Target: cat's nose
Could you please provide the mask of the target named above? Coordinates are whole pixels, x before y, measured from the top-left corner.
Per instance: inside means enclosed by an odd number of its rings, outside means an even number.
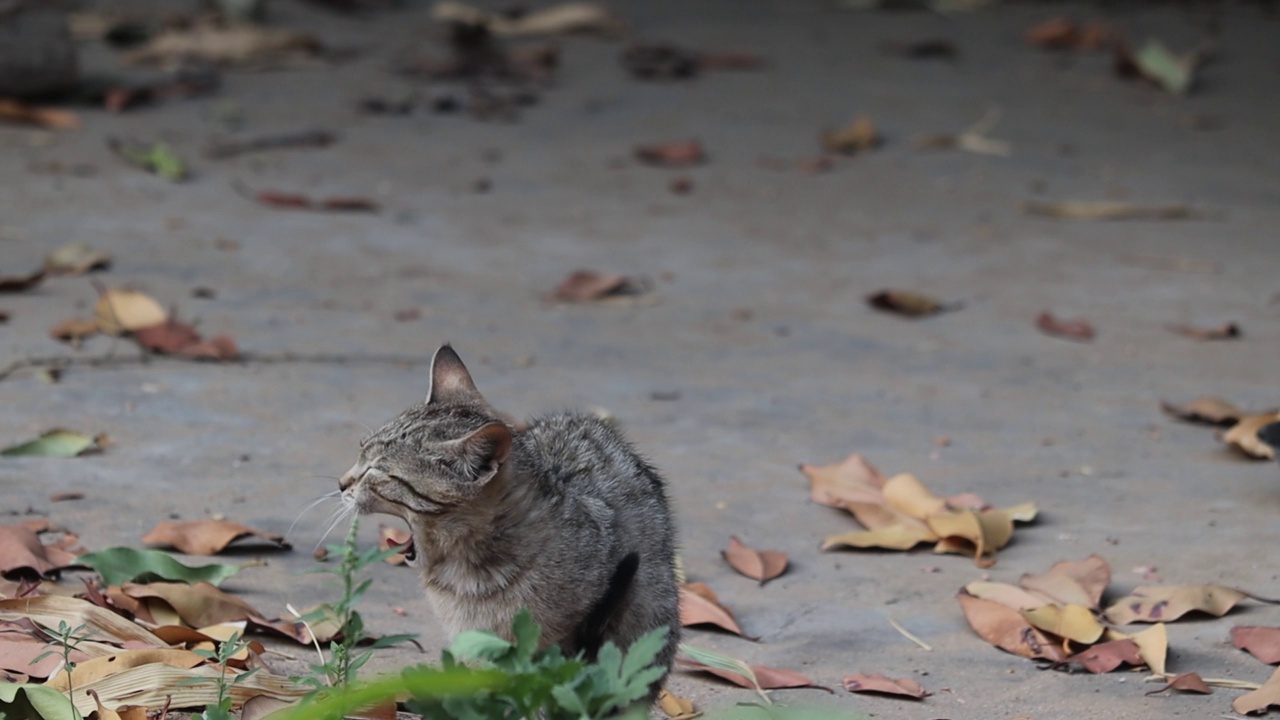
[[[339,480],[339,488],[341,492],[346,490],[358,481],[361,476],[358,464],[346,472]]]

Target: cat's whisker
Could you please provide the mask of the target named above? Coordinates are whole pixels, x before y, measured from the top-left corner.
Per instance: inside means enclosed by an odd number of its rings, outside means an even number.
[[[297,525],[307,513],[319,505],[327,501],[337,499],[340,495],[341,491],[335,490],[320,496],[310,502],[302,508],[289,527],[285,537],[292,537],[294,531]]]
[[[321,548],[325,540],[332,531],[344,520],[349,520],[354,510],[344,504],[338,507],[335,511],[332,520],[318,541],[313,551]]]

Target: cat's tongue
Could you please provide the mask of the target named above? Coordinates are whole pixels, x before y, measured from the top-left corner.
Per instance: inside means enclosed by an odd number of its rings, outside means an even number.
[[[412,562],[416,557],[416,551],[412,535],[411,535],[403,542],[399,542],[392,538],[387,538],[388,546],[397,548],[399,552],[404,558],[406,562]]]

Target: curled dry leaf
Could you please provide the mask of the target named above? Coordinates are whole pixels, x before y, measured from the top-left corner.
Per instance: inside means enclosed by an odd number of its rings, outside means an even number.
[[[568,33],[594,33],[610,35],[618,33],[624,29],[620,20],[604,6],[589,2],[565,2],[541,8],[532,9],[519,15],[491,12],[451,0],[442,0],[434,5],[432,12],[433,19],[440,22],[482,26],[493,34],[503,36],[523,36]]]
[[[1217,327],[1204,328],[1183,324],[1171,324],[1166,326],[1169,331],[1197,340],[1206,341],[1238,339],[1244,335],[1239,325],[1233,322],[1229,322]]]
[[[745,634],[730,611],[720,603],[717,596],[708,585],[698,582],[688,582],[679,587],[679,610],[681,625],[685,627],[708,624],[716,626],[748,639],[757,639]]]
[[[556,300],[567,302],[585,302],[596,301],[615,296],[641,294],[645,289],[644,283],[623,275],[601,273],[587,269],[580,269],[572,272],[559,283],[552,296]]]
[[[65,694],[72,685],[78,690],[89,684],[131,668],[157,663],[183,668],[191,668],[202,664],[207,660],[194,652],[183,649],[150,647],[124,650],[108,656],[97,657],[77,665],[70,673],[62,672],[50,678],[46,685]]]
[[[221,551],[230,544],[249,537],[255,537],[282,549],[290,549],[290,545],[281,535],[257,530],[229,520],[207,519],[184,521],[162,521],[141,538],[144,543],[174,547],[184,553],[194,555],[212,555]]]
[[[210,626],[261,618],[262,614],[244,600],[226,593],[206,582],[187,583],[183,582],[155,582],[143,584],[126,583],[118,587],[108,588],[108,597],[121,596],[141,601],[151,616],[161,612],[164,616],[175,616],[183,623],[193,628],[206,628]]]
[[[62,246],[49,253],[45,258],[44,267],[47,272],[53,275],[82,275],[94,270],[107,268],[113,259],[109,253],[96,250],[88,243],[80,242],[74,242]]]
[[[994,601],[1018,611],[1031,610],[1049,605],[1052,601],[1040,593],[1005,583],[982,581],[975,581],[964,586],[964,591],[975,597]]]
[[[1164,692],[1171,689],[1183,692],[1189,692],[1199,694],[1212,694],[1212,690],[1199,674],[1194,672],[1190,672],[1174,676],[1165,686],[1145,693],[1148,696]]]
[[[73,564],[76,555],[61,547],[42,544],[36,531],[23,526],[3,525],[0,528],[0,574],[32,574],[43,577]]]
[[[885,477],[860,454],[854,453],[839,464],[820,466],[800,464],[799,469],[811,482],[811,500],[819,504],[842,509],[848,502],[877,503],[882,501],[881,489],[886,481]]]
[[[658,697],[658,704],[661,710],[672,720],[693,720],[693,718],[699,717],[702,713],[696,710],[692,701],[675,695],[663,688]]]
[[[885,289],[867,296],[866,301],[873,308],[905,317],[916,318],[929,316],[957,308],[956,304],[947,305],[927,295],[907,290]]]
[[[101,289],[100,296],[94,308],[96,321],[100,329],[106,333],[116,335],[162,324],[168,320],[168,313],[158,302],[148,295],[136,290],[112,288]]]
[[[1042,595],[1060,604],[1076,604],[1095,610],[1099,609],[1102,595],[1111,580],[1112,574],[1109,564],[1096,554],[1082,561],[1061,561],[1053,565],[1048,572],[1038,575],[1024,574],[1019,581],[1019,585],[1028,590]]]
[[[1097,674],[1111,672],[1122,665],[1139,666],[1145,663],[1140,655],[1138,645],[1131,639],[1120,639],[1097,644],[1065,659],[1063,663],[1075,663],[1080,665],[1088,672]]]
[[[860,116],[844,128],[824,132],[821,139],[823,148],[828,152],[851,155],[877,148],[882,142],[882,138],[870,117],[866,116]]]
[[[1232,588],[1216,585],[1207,584],[1191,586],[1145,586],[1137,588],[1129,595],[1115,602],[1103,612],[1107,620],[1118,625],[1140,622],[1166,622],[1175,620],[1193,611],[1199,611],[1218,617],[1224,615],[1240,602],[1251,597],[1248,593]]]
[[[1238,626],[1231,629],[1231,639],[1234,646],[1249,653],[1262,662],[1269,664],[1280,663],[1280,627],[1244,626]]]
[[[1227,426],[1235,424],[1247,414],[1236,406],[1220,398],[1209,396],[1201,396],[1185,404],[1177,405],[1161,400],[1161,408],[1168,414],[1185,421],[1206,424]]]
[[[72,318],[59,323],[51,328],[49,332],[51,337],[58,341],[68,343],[77,348],[84,339],[100,332],[100,327],[96,321],[76,318]]]
[[[1049,335],[1079,342],[1089,342],[1095,337],[1095,331],[1092,325],[1086,320],[1082,318],[1066,319],[1060,319],[1050,312],[1046,311],[1038,315],[1036,321],[1037,328]]]
[[[0,121],[33,126],[57,130],[76,129],[81,125],[81,119],[76,113],[62,109],[50,107],[33,105],[10,98],[0,98]]]
[[[380,526],[378,536],[378,546],[380,550],[386,551],[393,547],[400,548],[406,547],[412,538],[410,531],[402,528],[390,526]],[[406,561],[406,557],[403,551],[384,558],[384,562],[393,565],[403,565]]]
[[[40,284],[46,276],[46,272],[42,269],[25,275],[0,277],[0,293],[14,293],[23,292],[32,289]]]
[[[1116,32],[1106,23],[1098,21],[1081,23],[1066,17],[1056,17],[1028,28],[1024,34],[1025,41],[1031,46],[1048,50],[1069,50],[1084,51],[1105,49],[1115,40]]]
[[[1277,669],[1263,685],[1258,689],[1236,698],[1232,704],[1232,710],[1240,714],[1249,714],[1264,711],[1273,706],[1280,706],[1280,669]]]
[[[1021,205],[1025,214],[1071,220],[1190,220],[1207,219],[1217,214],[1195,209],[1185,204],[1153,205],[1145,205],[1120,201],[1026,201]]]
[[[125,53],[122,58],[126,64],[177,66],[190,61],[211,63],[225,66],[242,65],[266,67],[294,64],[311,59],[321,51],[321,45],[314,35],[299,32],[269,28],[259,25],[246,23],[224,26],[204,23],[183,29],[171,29],[163,31],[138,48]]]
[[[171,318],[157,325],[133,329],[133,337],[136,342],[145,349],[151,352],[161,354],[176,354],[184,348],[199,342],[200,337],[194,327],[175,318]]]
[[[815,684],[811,679],[793,671],[761,665],[749,665],[757,684],[752,684],[751,679],[740,673],[723,668],[710,666],[680,657],[678,663],[692,671],[710,673],[744,688],[761,690],[795,688],[811,688],[834,692],[831,688]]]
[[[1277,448],[1259,436],[1259,432],[1267,426],[1280,420],[1280,411],[1265,414],[1245,416],[1223,433],[1221,440],[1249,457],[1259,459],[1275,459]]]
[[[638,145],[633,150],[634,157],[639,161],[647,165],[669,168],[685,168],[703,164],[707,159],[706,153],[699,140],[691,139],[652,144]]]
[[[1138,647],[1138,654],[1154,675],[1167,676],[1166,667],[1168,648],[1168,638],[1167,627],[1165,623],[1157,623],[1144,630],[1131,636],[1127,636],[1114,630],[1110,632],[1114,639],[1131,639]]]
[[[977,634],[991,644],[1013,654],[1032,659],[1044,659],[1057,662],[1067,658],[1060,645],[1046,634],[1033,626],[1019,612],[996,601],[975,597],[962,590],[957,596],[967,621]]]
[[[1089,645],[1098,641],[1104,633],[1104,629],[1088,608],[1080,605],[1051,605],[1022,611],[1023,617],[1032,625],[1046,632],[1083,645]]]
[[[842,684],[845,690],[852,692],[884,694],[898,696],[903,696],[913,699],[922,699],[930,694],[917,682],[910,678],[904,678],[892,679],[882,674],[866,674],[859,673],[843,677]]]
[[[721,553],[731,567],[743,575],[756,580],[762,585],[766,582],[779,576],[786,570],[788,563],[787,555],[783,552],[770,550],[757,551],[743,544],[737,537],[732,536],[728,547]]]

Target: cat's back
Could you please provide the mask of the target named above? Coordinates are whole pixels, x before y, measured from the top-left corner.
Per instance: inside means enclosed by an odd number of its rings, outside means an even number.
[[[643,459],[617,428],[595,415],[577,412],[559,412],[536,417],[530,420],[519,441],[525,445],[525,456],[532,466],[528,468],[549,493],[572,495],[584,494],[641,499],[666,505],[665,489],[657,471]]]

